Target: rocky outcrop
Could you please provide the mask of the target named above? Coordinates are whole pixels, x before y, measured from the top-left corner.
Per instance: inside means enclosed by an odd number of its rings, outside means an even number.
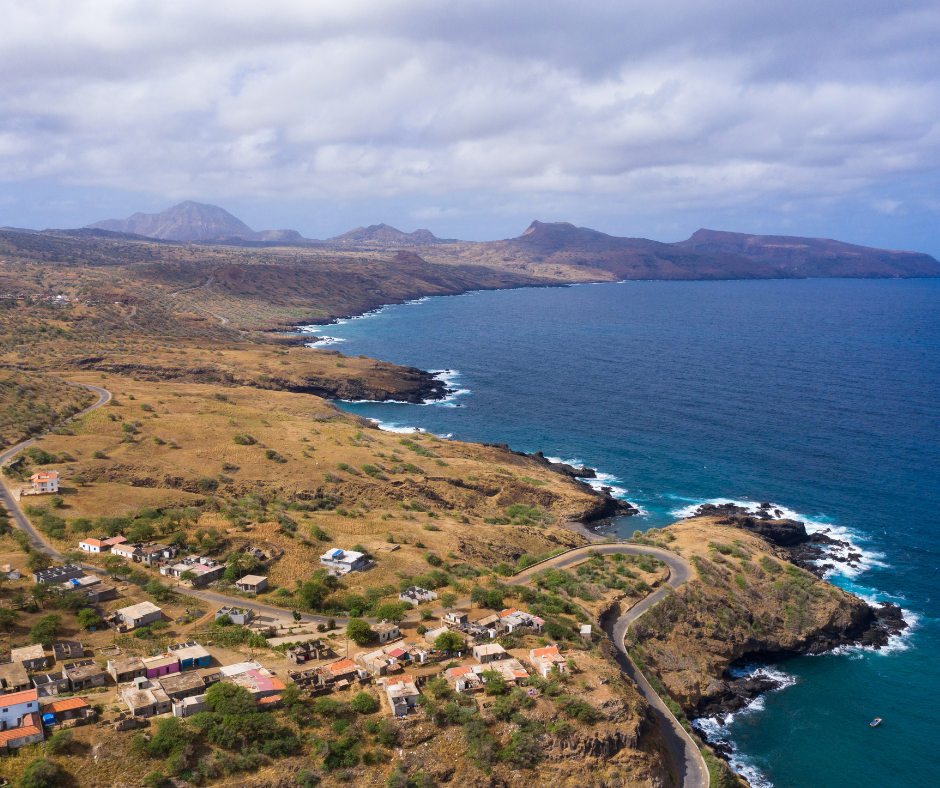
[[[567,758],[588,758],[609,759],[624,748],[636,749],[639,739],[639,730],[612,729],[604,731],[579,731],[573,735],[563,736],[548,736],[544,742],[544,751],[547,758],[555,761]]]

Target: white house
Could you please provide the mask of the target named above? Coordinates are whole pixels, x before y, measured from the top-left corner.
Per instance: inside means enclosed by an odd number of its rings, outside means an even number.
[[[236,587],[242,592],[257,594],[268,589],[268,580],[265,576],[251,575],[246,575],[236,582]]]
[[[349,550],[334,549],[327,552],[320,557],[320,564],[338,574],[346,574],[356,571],[365,571],[375,565],[363,553]]]
[[[566,672],[566,659],[560,654],[557,646],[534,649],[530,650],[529,655],[530,661],[543,678],[547,678],[553,667],[557,668],[559,672]]]
[[[90,553],[100,553],[108,551],[110,549],[108,545],[105,545],[104,541],[96,538],[88,538],[79,542],[79,547],[82,551]]]
[[[42,471],[34,474],[29,478],[32,485],[32,494],[47,494],[59,492],[59,473],[55,471]]]
[[[13,728],[17,728],[21,726],[25,717],[39,711],[38,691],[35,688],[2,696],[0,700],[0,730],[4,731]]]
[[[118,610],[117,615],[127,627],[134,629],[162,619],[162,609],[148,601],[146,601]]]
[[[418,587],[412,586],[399,594],[399,600],[403,602],[408,602],[417,607],[421,602],[428,601],[432,601],[438,599],[438,593]]]
[[[509,656],[503,647],[497,643],[492,643],[474,646],[472,650],[473,657],[481,664],[486,664],[493,661],[505,659]]]
[[[416,686],[414,676],[403,676],[399,678],[390,678],[385,680],[385,691],[391,708],[395,717],[405,717],[414,706],[420,694]]]

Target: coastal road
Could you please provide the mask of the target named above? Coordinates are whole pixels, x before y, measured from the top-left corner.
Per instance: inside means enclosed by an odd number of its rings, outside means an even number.
[[[61,560],[61,555],[39,535],[21,509],[18,502],[4,484],[0,483],[0,498],[14,521],[20,529],[27,533],[30,538],[30,545],[36,549],[43,550],[57,560]],[[101,407],[111,400],[111,394],[107,390],[93,385],[73,383],[69,385],[82,386],[98,394],[99,400],[95,404],[64,421],[56,426],[62,426]],[[42,437],[49,432],[20,443],[0,454],[0,465],[5,463],[16,454],[34,444],[38,437]]]
[[[708,788],[710,779],[707,767],[697,745],[664,703],[631,659],[625,646],[625,639],[629,626],[668,594],[667,586],[662,586],[605,626],[616,649],[618,663],[653,709],[678,770],[678,784],[684,788]],[[566,569],[583,562],[591,552],[609,555],[618,553],[637,556],[641,554],[653,555],[664,562],[669,569],[668,586],[674,589],[692,577],[692,569],[686,561],[675,553],[653,547],[618,544],[596,544],[569,551],[518,573],[507,581],[511,584],[521,584],[531,579],[533,573],[549,568]]]

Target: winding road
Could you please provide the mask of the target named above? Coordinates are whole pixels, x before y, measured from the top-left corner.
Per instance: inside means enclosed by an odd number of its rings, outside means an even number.
[[[691,566],[675,553],[653,547],[613,543],[597,543],[573,549],[523,570],[506,580],[508,585],[518,585],[530,581],[534,573],[548,568],[567,569],[583,562],[592,553],[610,555],[618,553],[636,556],[643,554],[652,555],[664,562],[670,571],[667,582],[604,627],[615,647],[618,663],[653,709],[678,771],[677,778],[680,788],[709,788],[709,772],[698,747],[689,734],[681,725],[630,658],[625,645],[625,636],[630,625],[668,594],[668,587],[676,588],[692,576]],[[61,554],[36,531],[9,490],[0,482],[0,498],[17,525],[30,536],[30,546],[44,551],[57,560],[62,560]],[[246,600],[213,592],[177,587],[176,591],[187,596],[223,605],[246,605]],[[89,389],[98,394],[99,402],[67,419],[63,424],[93,411],[110,401],[111,395],[107,390],[88,384],[72,383]],[[0,455],[0,465],[34,443],[37,437],[17,444]],[[271,616],[282,617],[290,613],[286,609],[250,602],[251,608]],[[301,613],[301,621],[327,623],[328,617]],[[86,570],[103,573],[100,568],[82,564]],[[345,625],[345,619],[335,618],[336,625]],[[462,606],[469,604],[469,598],[457,603]]]

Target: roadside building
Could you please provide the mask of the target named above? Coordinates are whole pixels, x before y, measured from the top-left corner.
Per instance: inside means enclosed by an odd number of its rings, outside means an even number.
[[[162,609],[148,601],[146,601],[118,610],[116,614],[121,622],[127,627],[131,629],[135,629],[162,619]]]
[[[92,604],[117,598],[117,591],[115,587],[105,583],[97,575],[84,575],[79,578],[74,578],[65,582],[60,585],[64,592],[73,592],[82,594]]]
[[[440,620],[442,626],[465,626],[468,622],[468,614],[459,610],[452,610],[444,613]]]
[[[385,653],[381,648],[370,652],[361,652],[355,656],[355,661],[359,664],[373,676],[380,676],[385,675],[391,663],[391,659]]]
[[[247,626],[255,615],[251,609],[235,607],[231,607],[221,607],[215,614],[215,621],[224,616],[228,616],[233,623],[238,625]]]
[[[387,643],[400,637],[401,635],[399,625],[391,622],[384,621],[372,627],[380,643]]]
[[[53,494],[59,492],[59,473],[56,471],[41,471],[31,475],[30,480],[32,485],[31,494]]]
[[[339,549],[333,549],[323,554],[320,558],[321,566],[328,568],[332,574],[337,574],[341,575],[370,569],[375,565],[363,553],[354,551]]]
[[[301,664],[308,661],[326,659],[331,653],[330,648],[320,640],[313,640],[290,647],[286,651],[286,657],[295,664]]]
[[[429,602],[438,599],[438,593],[416,586],[412,586],[399,594],[399,600],[417,606],[423,602]]]
[[[498,643],[490,643],[488,644],[477,645],[472,648],[472,656],[481,664],[486,664],[491,662],[508,658],[508,654],[504,648]]]
[[[190,557],[179,563],[162,565],[159,570],[162,575],[180,579],[183,574],[190,573],[195,576],[190,580],[182,581],[194,587],[205,586],[220,579],[224,573],[225,566],[210,559],[201,557]]]
[[[168,675],[180,672],[180,664],[177,655],[172,653],[166,654],[167,653],[154,656],[141,658],[145,669],[145,677],[150,680],[159,679]]]
[[[243,592],[247,593],[258,594],[268,589],[268,581],[267,577],[256,575],[246,575],[236,582],[237,589]]]
[[[190,641],[183,643],[169,646],[169,651],[179,658],[180,671],[209,667],[211,660],[211,655],[204,647],[194,641]]]
[[[142,660],[137,657],[126,657],[119,659],[109,659],[107,663],[107,671],[118,684],[130,682],[138,678],[145,678],[145,667]]]
[[[48,665],[49,660],[41,644],[36,644],[11,650],[11,663],[17,663],[22,665],[27,671],[31,671],[45,669]]]
[[[68,677],[72,691],[77,692],[105,685],[105,673],[92,659],[84,659],[73,663],[67,663],[63,665],[63,671]]]
[[[104,545],[102,540],[95,538],[87,538],[78,542],[78,545],[81,550],[88,553],[97,554],[108,551],[110,548]]]
[[[112,555],[120,557],[133,562],[139,562],[142,554],[142,545],[139,543],[135,544],[129,543],[122,543],[111,548]]]
[[[84,575],[84,570],[77,564],[69,564],[67,565],[50,567],[33,571],[33,583],[61,583]]]

